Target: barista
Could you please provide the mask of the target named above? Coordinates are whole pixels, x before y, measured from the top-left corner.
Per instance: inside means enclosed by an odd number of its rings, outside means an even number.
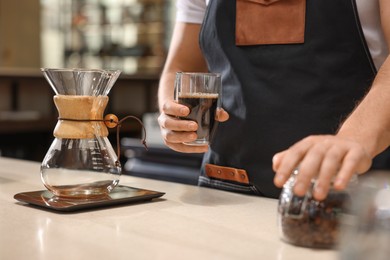
[[[300,172],[295,190],[296,194],[303,194],[307,189],[312,178],[319,175],[314,196],[319,199],[325,198],[331,178],[337,175],[336,187],[343,188],[353,173],[368,171],[373,158],[388,147],[389,139],[388,109],[384,111],[380,106],[388,106],[390,69],[385,38],[390,39],[390,2],[385,0],[368,1],[328,1],[308,0],[274,1],[258,0],[213,0],[208,3],[202,0],[179,0],[177,20],[168,57],[162,75],[159,88],[160,126],[166,144],[174,150],[184,152],[205,152],[199,184],[205,186],[276,198],[280,192],[280,188],[294,168],[299,167]],[[173,102],[174,73],[178,71],[217,72],[222,74],[223,85],[222,104],[227,113],[220,112],[220,121],[228,120],[219,126],[212,144],[208,147],[185,146],[182,142],[194,140],[197,126],[194,122],[176,119],[188,114],[190,109]],[[364,96],[369,93],[361,104],[355,109]],[[364,18],[361,26],[357,17]],[[369,48],[366,43],[377,48]],[[276,173],[274,186],[274,169]]]

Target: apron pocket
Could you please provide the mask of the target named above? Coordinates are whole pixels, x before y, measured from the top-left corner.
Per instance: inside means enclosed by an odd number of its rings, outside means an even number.
[[[250,45],[273,44],[286,44],[303,43],[304,41],[305,22],[306,0],[237,0],[236,5],[236,45]]]

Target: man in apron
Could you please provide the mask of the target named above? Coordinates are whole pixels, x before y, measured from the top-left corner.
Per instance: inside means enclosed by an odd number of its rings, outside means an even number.
[[[389,146],[389,112],[383,109],[389,99],[390,73],[390,60],[383,62],[388,54],[388,46],[384,39],[390,39],[390,2],[385,0],[368,1],[356,0],[325,1],[315,0],[209,0],[178,0],[179,11],[170,49],[159,87],[160,124],[165,143],[174,150],[184,152],[205,152],[199,184],[220,189],[277,198],[280,192],[280,188],[294,169],[300,167],[295,191],[298,195],[306,193],[312,178],[318,178],[314,196],[323,200],[335,175],[335,188],[344,188],[353,173],[363,173],[369,169],[373,158]],[[219,119],[226,122],[219,125],[211,146],[187,146],[182,143],[196,139],[196,123],[176,118],[189,114],[189,109],[173,102],[174,73],[178,71],[201,72],[218,72],[222,74],[222,105],[225,111],[220,112]],[[374,58],[365,33],[367,29],[381,40]],[[382,15],[382,28],[379,19],[379,1]],[[361,17],[366,17],[365,28],[361,26]],[[356,106],[366,95],[364,101],[354,110]],[[363,124],[358,120],[367,120]]]

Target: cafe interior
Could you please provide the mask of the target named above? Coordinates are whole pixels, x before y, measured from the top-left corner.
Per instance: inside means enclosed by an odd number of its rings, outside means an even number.
[[[327,204],[317,202],[310,198],[293,196],[287,186],[279,200],[197,187],[202,155],[175,152],[164,145],[158,123],[157,93],[160,74],[165,61],[175,19],[175,0],[0,0],[0,259],[237,259],[294,260],[315,259],[319,260],[346,259],[390,259],[390,195],[388,171],[374,171],[367,180],[368,185],[357,188],[354,195],[360,203],[352,210],[340,212],[347,195],[334,193]],[[56,85],[45,76],[45,69],[53,69],[111,71],[121,71],[108,94],[109,99],[103,113],[126,119],[119,127],[109,128],[105,145],[111,146],[121,166],[121,179],[110,195],[103,198],[75,199],[56,197],[46,189],[55,178],[45,174],[51,170],[42,166],[45,156],[53,152],[56,138],[53,134],[61,116],[54,100]],[[148,146],[145,150],[143,138]]]
[[[197,170],[201,157],[197,155],[185,155],[171,151],[163,146],[157,123],[157,88],[160,74],[166,55],[175,15],[173,1],[70,1],[36,0],[26,1],[22,4],[5,1],[2,5],[1,36],[0,46],[2,55],[0,61],[0,156],[36,161],[42,161],[53,139],[53,130],[57,122],[58,112],[53,101],[54,93],[39,68],[79,68],[120,70],[121,74],[109,94],[109,103],[105,112],[115,114],[119,119],[130,114],[143,120],[148,133],[147,139],[150,149],[146,155],[138,140],[142,134],[141,127],[137,122],[129,120],[122,125],[120,134],[122,154],[121,161],[124,165],[129,160],[126,171],[149,177],[194,184],[197,178]],[[182,176],[181,169],[177,169],[175,160],[180,160],[182,166],[188,169],[189,174]],[[159,162],[171,164],[170,171],[162,172]],[[115,130],[111,130],[109,139],[116,146]],[[146,159],[147,163],[138,163]],[[156,160],[156,164],[151,163]]]

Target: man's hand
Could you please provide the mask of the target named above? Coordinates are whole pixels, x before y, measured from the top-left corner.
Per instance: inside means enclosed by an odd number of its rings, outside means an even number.
[[[347,185],[350,179],[354,174],[366,172],[371,167],[372,159],[361,144],[352,140],[332,135],[320,135],[316,136],[310,136],[296,143],[288,149],[274,155],[273,160],[273,168],[276,173],[274,182],[277,187],[282,187],[292,173],[294,169],[298,168],[299,173],[296,179],[296,183],[294,187],[294,193],[299,196],[303,196],[310,187],[312,179],[316,179],[316,183],[314,189],[314,198],[318,200],[325,199],[330,187],[332,180],[335,189],[344,189]]]
[[[179,104],[174,101],[168,101],[162,106],[162,111],[158,119],[164,141],[167,146],[174,150],[179,152],[190,153],[205,153],[208,149],[208,145],[198,146],[192,146],[183,144],[183,142],[189,142],[194,141],[197,137],[196,131],[198,127],[197,123],[190,120],[186,120],[178,118],[187,116],[190,112],[190,110],[187,106]],[[229,116],[227,112],[222,109],[218,109],[216,115],[216,120],[222,122],[228,120]]]

